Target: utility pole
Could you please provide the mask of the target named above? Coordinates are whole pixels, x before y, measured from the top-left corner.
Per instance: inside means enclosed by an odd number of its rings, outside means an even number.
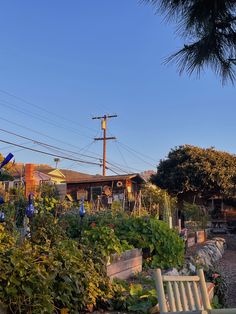
[[[94,138],[94,140],[98,141],[102,140],[103,142],[103,176],[106,176],[106,141],[109,140],[114,140],[117,138],[115,137],[108,137],[106,136],[107,124],[107,120],[110,118],[114,118],[118,116],[116,115],[108,115],[110,114],[102,116],[94,117],[91,119],[97,119],[101,120],[101,128],[103,131],[103,137],[99,138]]]

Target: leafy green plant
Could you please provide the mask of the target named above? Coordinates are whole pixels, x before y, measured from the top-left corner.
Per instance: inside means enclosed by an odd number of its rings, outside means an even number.
[[[174,229],[170,229],[166,223],[150,217],[145,218],[143,217],[130,217],[125,220],[120,219],[114,222],[116,226],[115,230],[117,235],[119,239],[125,239],[131,244],[135,247],[145,249],[143,248],[148,248],[150,252],[151,256],[151,266],[155,268],[156,267],[166,268],[173,267],[179,267],[183,264],[184,258],[184,243],[179,237],[177,233]]]
[[[81,230],[80,217],[78,212],[76,213],[68,213],[64,215],[59,218],[59,224],[65,231],[68,237],[72,239],[76,239],[79,238]]]
[[[133,278],[135,282],[130,282],[122,280],[117,279],[113,280],[112,285],[112,292],[113,294],[109,304],[110,305],[110,309],[115,310],[122,310],[140,313],[148,313],[152,307],[157,304],[157,298],[156,291],[154,287],[154,281],[146,283],[146,279],[142,278]]]
[[[215,309],[216,308],[221,308],[225,306],[226,306],[226,296],[227,290],[228,288],[225,280],[221,273],[217,270],[213,268],[211,268],[205,271],[206,280],[211,282],[214,283],[215,287],[214,288],[214,297],[213,301]]]
[[[128,310],[139,313],[148,313],[151,308],[155,305],[157,304],[157,299],[156,290],[154,289],[144,289],[142,285],[140,284],[131,284],[130,287],[130,296],[128,299]]]
[[[33,247],[29,242],[25,241],[22,247],[17,246],[15,240],[1,227],[0,266],[1,271],[0,276],[0,301],[4,304],[8,305],[10,312],[15,313],[52,313],[54,309],[53,301],[50,291],[51,272],[49,270],[52,264],[52,258],[47,253],[47,248],[43,248],[38,246]]]
[[[52,246],[52,241],[45,241],[42,246],[28,240],[25,240],[21,246],[18,246],[15,238],[6,231],[2,225],[0,225],[0,302],[9,306],[10,313],[30,313],[34,314],[43,313],[55,313],[56,310],[62,308],[68,308],[71,313],[95,306],[101,300],[106,300],[110,295],[110,290],[111,284],[105,274],[105,270],[102,260],[93,255],[92,251],[83,246],[78,247],[78,242],[71,240],[54,241]]]
[[[79,250],[76,241],[68,240],[60,243],[53,250],[54,257],[57,264],[57,273],[54,281],[53,282],[53,289],[55,296],[55,302],[58,308],[65,307],[72,311],[78,311],[86,308],[87,307],[95,306],[98,300],[105,298],[108,291],[107,286],[109,286],[109,279],[106,277],[104,268],[101,260],[94,260],[92,252],[80,246]]]
[[[83,242],[93,248],[94,252],[104,257],[106,257],[110,256],[115,253],[120,254],[124,251],[133,248],[133,246],[129,245],[127,241],[125,240],[119,240],[114,231],[111,224],[108,226],[96,226],[96,223],[92,223],[91,228],[84,231],[83,238]]]
[[[41,212],[39,213],[34,215],[33,219],[31,221],[30,226],[31,236],[31,240],[33,243],[40,244],[50,243],[50,245],[54,245],[56,243],[66,238],[65,232],[57,222],[57,218],[56,220],[53,215],[47,212]]]
[[[207,213],[202,207],[197,205],[198,204],[193,204],[186,202],[184,202],[183,211],[185,218],[188,222],[188,228],[192,229],[193,230],[205,229],[207,225],[208,218],[208,214]]]
[[[142,200],[147,211],[151,216],[158,218],[161,216],[165,219],[167,220],[168,217],[173,214],[174,210],[175,211],[177,200],[176,198],[171,196],[164,190],[151,183],[148,183],[143,187],[142,192]]]

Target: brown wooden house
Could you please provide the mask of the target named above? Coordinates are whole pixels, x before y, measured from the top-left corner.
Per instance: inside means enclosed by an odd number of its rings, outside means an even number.
[[[73,199],[78,201],[83,198],[85,200],[92,203],[94,207],[98,209],[102,207],[103,208],[111,207],[112,203],[119,202],[123,208],[132,210],[136,205],[139,200],[139,194],[142,184],[146,181],[138,174],[128,174],[126,175],[102,176],[98,175],[92,176],[78,180],[67,180],[67,192]]]

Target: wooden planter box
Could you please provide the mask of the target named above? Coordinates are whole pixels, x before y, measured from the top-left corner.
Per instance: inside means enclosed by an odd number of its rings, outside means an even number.
[[[190,247],[196,244],[203,243],[205,242],[207,238],[207,234],[205,230],[202,230],[194,232],[188,234],[187,237],[187,247]]]
[[[115,254],[111,256],[111,261],[107,266],[107,274],[110,279],[116,278],[121,279],[126,279],[133,275],[134,273],[141,272],[142,270],[142,250],[140,249],[133,249],[131,250],[125,251],[120,257],[116,254]]]

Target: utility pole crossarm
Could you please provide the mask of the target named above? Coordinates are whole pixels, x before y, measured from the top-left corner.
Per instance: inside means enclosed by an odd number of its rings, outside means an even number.
[[[114,114],[116,115],[111,115],[107,114],[109,115],[99,116],[92,117],[92,119],[102,119],[111,118],[118,117],[118,115]]]
[[[102,120],[101,123],[101,128],[103,131],[103,137],[94,138],[94,140],[98,141],[102,140],[103,142],[103,176],[107,175],[106,174],[106,168],[107,170],[106,163],[106,141],[109,140],[116,140],[116,137],[108,137],[106,136],[107,124],[107,119],[112,118],[118,117],[117,116],[116,114],[112,115],[106,114],[102,116],[98,116],[91,118],[94,119]]]
[[[106,137],[106,140],[116,140],[116,137]],[[94,138],[94,140],[104,140],[104,137],[100,137],[98,138]]]

